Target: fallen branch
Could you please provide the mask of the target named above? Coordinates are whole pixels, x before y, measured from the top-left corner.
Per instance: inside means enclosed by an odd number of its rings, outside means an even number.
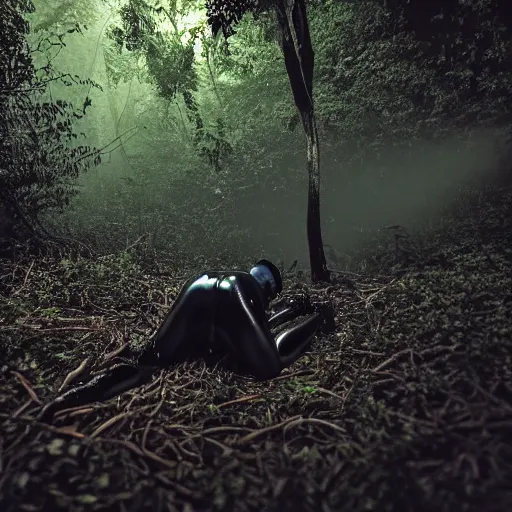
[[[400,351],[396,353],[383,362],[381,363],[372,370],[372,372],[378,372],[395,361],[397,359],[403,355],[405,354],[409,354],[412,352],[409,348]]]
[[[38,397],[26,378],[18,372],[14,371],[11,372],[15,375],[26,390],[33,401],[40,405],[42,405],[41,401]]]
[[[262,395],[256,394],[252,395],[250,395],[246,396],[226,402],[216,405],[217,409],[218,408],[229,406],[236,404],[254,400],[260,399]]]
[[[68,374],[61,385],[58,390],[58,392],[60,392],[70,383],[83,373],[90,359],[91,358],[87,357],[82,362],[77,368],[69,373]]]
[[[18,295],[25,286],[27,282],[32,269],[35,262],[35,260],[33,260],[30,265],[29,268],[26,273],[23,283],[20,288],[17,289],[13,294],[14,296]]]
[[[302,416],[298,415],[287,419],[277,424],[267,427],[254,431],[239,439],[236,444],[241,445],[247,444],[255,439],[260,436],[273,431],[281,428],[288,424],[301,418]]]

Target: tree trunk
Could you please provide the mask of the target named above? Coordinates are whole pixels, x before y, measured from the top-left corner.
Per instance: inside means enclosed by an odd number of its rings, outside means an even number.
[[[312,95],[314,56],[307,20],[307,15],[304,0],[276,0],[276,10],[282,37],[281,42],[286,68],[295,102],[301,117],[307,141],[307,164],[309,181],[308,196],[307,231],[312,281],[329,281],[330,277],[325,258],[321,229],[320,206],[319,146]]]

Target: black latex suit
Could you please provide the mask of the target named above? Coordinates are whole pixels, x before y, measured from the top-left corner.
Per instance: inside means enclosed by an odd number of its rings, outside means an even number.
[[[185,358],[222,350],[232,356],[242,370],[260,380],[270,379],[278,375],[283,368],[291,364],[303,353],[322,320],[322,315],[315,313],[306,297],[298,295],[293,299],[287,301],[285,307],[276,312],[268,310],[270,300],[277,294],[262,286],[250,273],[239,271],[222,272],[218,271],[209,271],[193,277],[186,282],[169,312],[161,325],[152,337],[148,349],[139,357],[138,365],[123,364],[112,367],[91,380],[64,393],[43,410],[42,419],[48,422],[57,410],[111,398],[150,379],[155,367],[166,367]],[[307,316],[275,336],[270,330],[288,321],[303,315]]]

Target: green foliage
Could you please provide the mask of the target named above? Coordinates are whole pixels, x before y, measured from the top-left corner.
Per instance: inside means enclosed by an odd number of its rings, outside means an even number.
[[[241,0],[237,1],[223,0],[209,0],[206,2],[207,12],[207,16],[212,27],[212,31],[215,36],[222,30],[223,34],[226,39],[235,33],[234,27],[243,17],[247,11],[255,10],[260,4],[259,0]]]
[[[275,35],[276,20],[273,14],[259,16],[257,24],[252,16],[246,16],[237,23],[237,32],[227,40],[223,38],[213,38],[216,42],[215,63],[219,73],[225,73],[233,80],[241,81],[246,79],[268,80],[270,75],[283,66],[282,55],[277,43]]]
[[[60,313],[61,309],[57,307],[48,307],[50,308],[45,308],[41,310],[41,313],[43,316],[51,318],[56,316]]]
[[[249,15],[241,21],[227,48],[222,37],[213,38],[203,19],[199,18],[191,28],[182,27],[179,13],[169,3],[165,13],[154,14],[155,19],[167,22],[156,26],[153,34],[144,36],[148,43],[143,49],[131,52],[111,39],[106,41],[105,53],[109,82],[114,88],[137,77],[140,81],[156,85],[156,94],[147,99],[147,112],[132,121],[149,128],[140,132],[132,144],[126,146],[130,168],[121,170],[122,177],[102,173],[101,184],[72,204],[76,209],[67,215],[66,224],[58,226],[70,235],[79,233],[83,241],[104,251],[116,250],[140,239],[138,247],[146,257],[158,251],[160,255],[172,254],[177,261],[201,261],[212,258],[239,261],[246,253],[260,250],[260,237],[264,235],[266,222],[272,222],[276,215],[273,202],[278,192],[287,196],[296,192],[297,186],[288,184],[286,170],[293,168],[293,176],[300,173],[298,160],[304,156],[296,144],[297,135],[288,133],[285,122],[293,116],[294,110],[281,53],[274,37],[275,19],[261,14],[256,25]],[[261,226],[251,230],[250,219],[256,215],[261,221]],[[288,156],[297,154],[297,169]],[[186,50],[189,60],[184,66]],[[201,54],[196,50],[200,42]]]
[[[177,38],[172,39],[165,37],[162,33],[158,33],[149,39],[146,56],[146,61],[150,75],[156,83],[159,92],[165,99],[172,99],[179,93],[196,90],[196,75],[194,67],[194,44],[195,40],[192,37],[188,42],[184,44]]]
[[[70,284],[76,280],[83,284],[90,283],[108,282],[110,284],[119,281],[119,287],[125,285],[129,279],[135,276],[140,270],[133,255],[127,251],[120,251],[119,253],[102,256],[95,260],[91,260],[79,258],[75,260],[66,259],[60,260],[62,279],[65,284]]]
[[[315,394],[317,391],[316,387],[309,385],[304,385],[304,383],[297,379],[289,379],[291,380],[287,381],[285,385],[289,390],[303,392],[301,393],[308,394]]]
[[[144,126],[130,144],[126,144],[113,172],[106,172],[73,204],[76,208],[66,219],[68,234],[79,233],[87,243],[108,251],[123,248],[139,240],[138,249],[145,254],[171,255],[180,262],[228,252],[230,259],[260,250],[261,245],[287,246],[290,252],[300,251],[300,242],[290,234],[298,227],[305,184],[303,139],[278,43],[278,29],[272,9],[235,6],[243,16],[231,12],[232,2],[216,2],[218,13],[237,25],[227,42],[221,33],[214,37],[206,21],[203,2],[148,2],[123,2],[128,5],[107,32],[112,38],[103,42],[109,78],[113,97],[128,96],[126,108],[115,113],[125,127]],[[398,170],[397,159],[411,164],[411,174],[420,172],[414,158],[447,148],[445,142],[456,131],[462,141],[478,143],[471,133],[501,123],[506,129],[509,106],[505,92],[510,88],[509,37],[504,16],[492,21],[488,11],[496,0],[459,2],[389,0],[356,2],[308,1],[308,15],[315,53],[315,108],[321,127],[326,195],[334,206],[324,218],[326,229],[332,227],[330,244],[339,248],[333,238],[343,239],[344,249],[353,251],[362,238],[372,238],[372,212],[387,208],[386,191],[396,186],[383,178],[406,170],[406,163]],[[482,69],[478,71],[477,90],[472,92],[471,46],[482,40]],[[339,200],[339,191],[348,189],[371,196],[369,210],[363,200],[356,209]],[[443,52],[442,41],[449,33],[454,49],[448,59]],[[366,226],[364,233],[353,230],[353,224]],[[408,189],[400,184],[394,198]],[[464,19],[461,31],[457,17],[460,13]],[[431,158],[436,169],[442,159]],[[438,14],[447,5],[443,20]]]
[[[141,272],[140,268],[132,254],[122,251],[118,253],[102,256],[94,260],[84,258],[68,259],[63,259],[60,264],[60,268],[56,268],[52,274],[45,274],[43,269],[38,275],[40,286],[30,291],[26,298],[35,306],[41,308],[41,314],[45,317],[55,316],[59,311],[59,307],[70,306],[78,306],[82,304],[82,295],[84,290],[88,290],[89,296],[92,301],[102,303],[104,299],[100,299],[106,291],[113,297],[122,298],[125,290],[130,289],[130,284]]]
[[[98,19],[99,15],[96,3],[89,0],[33,0],[33,4],[35,8],[35,14],[31,20],[31,32],[36,33],[59,30],[73,27],[77,24],[84,26],[94,23]]]
[[[95,86],[94,82],[69,75],[59,75],[53,71],[50,61],[38,70],[34,66],[32,56],[34,52],[43,53],[53,46],[64,46],[63,33],[43,37],[32,53],[24,37],[29,31],[29,26],[23,19],[23,9],[28,9],[31,5],[10,0],[8,14],[0,18],[1,37],[0,42],[0,134],[0,208],[7,222],[6,235],[14,236],[14,226],[22,226],[33,234],[42,230],[39,220],[40,214],[48,210],[61,211],[69,204],[70,199],[76,192],[75,179],[92,165],[97,165],[100,161],[99,152],[87,146],[77,145],[73,142],[78,136],[73,129],[73,120],[82,118],[91,102],[87,96],[81,109],[74,108],[71,103],[46,97],[49,82],[58,81],[64,85],[81,84]],[[69,33],[80,31],[80,26],[65,31]]]
[[[137,56],[125,50],[112,40],[106,40],[103,44],[106,72],[109,86],[113,88],[117,87],[119,83],[131,81],[133,77],[137,77],[141,81],[147,80],[147,72],[138,65]]]
[[[164,98],[171,100],[179,93],[196,90],[196,78],[194,66],[194,54],[195,32],[187,41],[183,42],[186,31],[178,29],[177,20],[180,13],[172,2],[166,10],[161,3],[156,7],[149,3],[142,0],[130,0],[118,9],[119,22],[114,22],[107,30],[107,37],[116,45],[118,56],[125,56],[126,52],[144,56],[147,68],[148,76],[155,84],[159,92]],[[119,58],[110,53],[109,58],[109,68],[118,67],[113,64]],[[168,30],[165,26],[171,24],[173,30]]]
[[[310,24],[316,56],[316,104],[318,116],[325,130],[337,133],[347,142],[355,142],[354,158],[359,158],[363,152],[378,155],[390,144],[405,150],[414,140],[432,139],[442,140],[455,131],[466,139],[483,126],[510,125],[510,109],[506,99],[512,83],[509,61],[511,53],[510,30],[493,17],[498,0],[451,2],[453,10],[443,15],[447,3],[432,2],[427,12],[419,12],[421,2],[393,2],[387,4],[367,0],[356,3],[315,3],[310,10]]]
[[[91,259],[70,257],[61,260],[59,265],[58,259],[41,257],[30,266],[30,285],[25,287],[23,275],[19,281],[10,283],[12,290],[0,299],[0,324],[5,325],[54,325],[64,317],[69,320],[76,316],[78,322],[83,317],[78,310],[85,314],[89,311],[101,312],[110,311],[120,313],[131,301],[135,308],[139,310],[147,292],[144,276],[133,252],[122,251],[117,253]],[[54,344],[46,337],[43,353],[53,361],[57,359],[66,360],[71,357],[65,341],[59,340]],[[22,352],[25,359],[33,357],[29,346]],[[2,343],[0,349],[9,351],[9,347]],[[35,360],[40,360],[36,355]]]
[[[155,29],[155,23],[152,18],[151,14],[154,9],[150,4],[141,0],[130,0],[120,8],[119,13],[123,23],[123,28],[118,28],[114,29],[112,34],[117,42],[121,47],[124,43],[129,51],[142,50],[147,43],[147,36],[153,34]]]
[[[121,70],[128,51],[144,56],[149,81],[155,85],[160,96],[169,102],[180,101],[179,95],[183,100],[189,129],[193,134],[190,139],[198,152],[215,172],[219,172],[232,150],[231,145],[224,135],[223,121],[219,116],[214,122],[207,125],[204,121],[198,102],[194,94],[198,87],[197,63],[195,56],[195,46],[198,38],[207,43],[204,50],[208,52],[208,39],[205,35],[205,23],[201,22],[189,29],[178,29],[178,19],[194,9],[194,2],[190,2],[180,10],[171,2],[167,9],[162,5],[156,7],[141,1],[130,1],[118,11],[122,24],[110,27],[107,34],[117,47],[117,54],[111,51],[107,53],[107,70],[113,83],[117,84],[122,77],[131,75],[130,69]],[[129,61],[133,70],[134,61]],[[170,23],[172,30],[166,28]]]

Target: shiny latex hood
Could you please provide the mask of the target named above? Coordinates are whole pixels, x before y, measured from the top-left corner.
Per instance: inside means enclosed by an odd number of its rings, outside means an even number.
[[[258,283],[261,287],[269,301],[275,298],[282,290],[282,279],[278,268],[268,260],[260,260],[250,269],[250,274]]]

